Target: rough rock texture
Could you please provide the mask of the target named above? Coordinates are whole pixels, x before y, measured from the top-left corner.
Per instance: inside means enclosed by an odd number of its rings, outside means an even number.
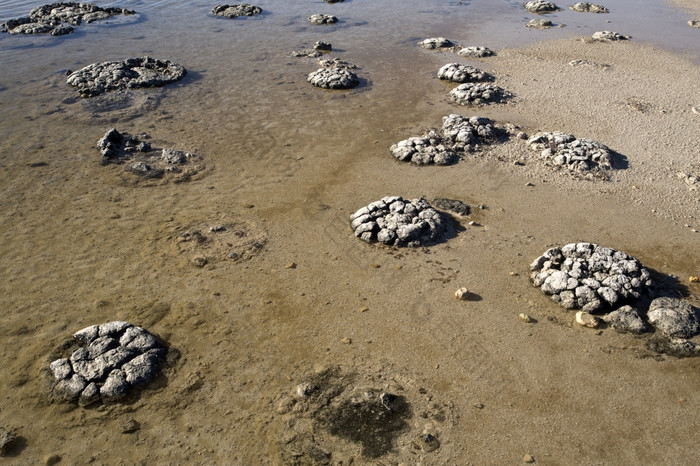
[[[492,79],[491,75],[476,68],[468,65],[453,63],[445,65],[438,70],[437,75],[439,79],[441,79],[460,83],[484,81]]]
[[[73,338],[83,345],[68,357],[55,360],[49,365],[54,377],[53,394],[60,399],[79,403],[84,406],[99,401],[108,402],[120,399],[132,390],[148,383],[157,373],[160,361],[165,355],[167,351],[157,338],[144,329],[123,321],[116,321],[85,328],[74,334]]]
[[[700,20],[689,20],[688,23],[689,26],[697,28],[700,28]]]
[[[126,133],[120,133],[116,128],[112,128],[97,142],[97,147],[101,154],[100,165],[117,164],[126,164],[125,170],[144,178],[161,178],[166,173],[178,174],[180,179],[187,179],[199,172],[204,168],[201,163],[201,158],[194,154],[173,149],[167,148],[160,150],[154,150],[148,143]]]
[[[319,25],[326,24],[335,24],[338,20],[337,16],[326,14],[312,14],[307,20],[313,24]]]
[[[606,42],[609,41],[615,41],[628,40],[632,37],[628,35],[622,35],[616,32],[606,31],[598,31],[593,34],[592,37],[594,40]]]
[[[134,14],[133,10],[115,7],[107,7],[103,8],[89,3],[65,2],[59,2],[40,6],[31,10],[28,16],[9,20],[1,25],[4,31],[14,34],[26,34],[49,33],[53,35],[63,35],[74,31],[73,26],[77,26],[84,22],[88,23],[121,14],[127,15]]]
[[[454,47],[457,44],[443,37],[439,37],[437,38],[429,38],[418,42],[419,46],[426,49],[431,50],[450,48]]]
[[[649,331],[649,327],[641,317],[639,313],[633,306],[625,305],[603,317],[603,320],[609,325],[617,331],[621,333],[631,333],[640,334]]]
[[[558,6],[553,3],[542,0],[536,0],[534,1],[529,1],[524,4],[525,9],[532,13],[538,14],[549,13],[560,10]]]
[[[547,163],[566,168],[572,172],[593,171],[599,171],[612,168],[612,151],[606,146],[590,139],[578,139],[573,135],[560,132],[538,132],[526,142],[532,150],[540,151],[541,158]]]
[[[318,50],[312,49],[299,49],[301,50],[297,50],[290,52],[290,55],[294,57],[312,58],[316,58],[322,56],[322,52]]]
[[[530,265],[532,283],[567,309],[580,309],[592,313],[604,312],[638,300],[652,284],[650,273],[635,259],[620,251],[590,243],[569,243],[561,248],[550,248]]]
[[[387,245],[416,247],[433,243],[437,241],[447,232],[447,220],[426,201],[422,199],[405,200],[398,196],[389,196],[361,208],[350,217],[351,225],[356,237],[368,242],[381,242]]]
[[[430,164],[445,165],[456,163],[459,160],[457,154],[448,146],[443,145],[443,141],[441,136],[432,130],[424,137],[412,137],[391,146],[390,150],[393,156],[401,161],[411,162],[420,165],[426,165]]]
[[[437,198],[432,201],[433,206],[439,209],[448,211],[456,214],[462,216],[469,216],[471,212],[470,206],[462,201],[450,199],[441,198]]]
[[[501,88],[492,84],[486,83],[463,83],[450,92],[450,96],[453,101],[461,105],[481,105],[493,102],[499,102],[510,95]]]
[[[465,57],[481,58],[495,55],[495,53],[490,49],[486,47],[482,46],[470,46],[461,48],[458,52],[459,55]]]
[[[221,5],[215,6],[212,10],[212,14],[219,16],[230,18],[234,18],[242,16],[251,16],[262,13],[262,9],[259,7],[243,3],[245,4]]]
[[[328,52],[332,51],[332,44],[327,42],[321,41],[317,41],[314,45],[314,49],[317,50]]]
[[[138,58],[129,58],[122,61],[105,62],[92,64],[70,74],[67,80],[68,84],[77,88],[82,97],[89,97],[101,94],[108,91],[119,89],[130,89],[144,87],[159,87],[180,80],[187,74],[184,67],[176,63],[165,60],[159,60],[146,56]]]
[[[665,335],[675,338],[690,338],[700,333],[700,311],[692,306],[687,302],[679,299],[666,297],[661,297],[653,300],[650,305],[647,315],[649,322]]]
[[[579,2],[569,7],[571,10],[579,12],[598,13],[609,13],[609,10],[605,7],[601,5],[594,4],[586,2]]]
[[[15,445],[17,438],[16,433],[12,430],[0,427],[0,455],[4,455],[10,451]]]
[[[351,63],[350,62],[344,61],[338,58],[328,58],[326,59],[318,59],[318,64],[325,68],[335,68],[350,69],[354,69],[358,67]]]
[[[525,24],[525,27],[539,29],[545,29],[552,28],[554,25],[550,20],[546,19],[532,19]]]
[[[359,79],[356,74],[350,71],[346,68],[321,68],[316,71],[309,74],[307,78],[307,81],[315,86],[327,89],[349,89],[355,87],[359,84]]]
[[[493,120],[483,117],[475,116],[468,118],[455,114],[451,114],[443,117],[442,130],[442,134],[443,138],[451,143],[453,150],[459,151],[472,150],[479,144],[489,142],[495,138],[495,129]]]

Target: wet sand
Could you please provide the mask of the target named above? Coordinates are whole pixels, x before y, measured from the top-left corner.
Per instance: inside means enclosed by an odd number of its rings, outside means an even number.
[[[67,60],[29,62],[26,78],[2,76],[4,118],[0,119],[1,304],[5,314],[0,325],[0,425],[15,429],[21,439],[7,464],[37,464],[50,454],[59,454],[64,464],[264,464],[313,463],[313,444],[338,464],[514,464],[529,453],[540,464],[680,464],[697,453],[700,361],[660,355],[647,347],[652,339],[577,327],[573,313],[562,309],[529,283],[529,263],[551,246],[584,240],[623,250],[660,274],[677,276],[687,300],[700,306],[700,285],[686,283],[689,275],[700,275],[700,194],[680,178],[678,172],[700,174],[696,149],[700,147],[697,57],[641,42],[591,43],[579,35],[498,50],[498,56],[475,60],[420,49],[399,33],[382,54],[359,39],[338,56],[357,64],[365,85],[352,92],[329,92],[313,88],[303,79],[316,63],[286,56],[288,47],[256,49],[255,22],[246,20],[234,67],[226,60],[230,30],[211,39],[221,50],[220,59],[188,57],[188,78],[167,88],[134,92],[137,105],[108,112],[92,112],[55,70],[109,58],[124,44],[105,50],[72,48]],[[163,375],[134,400],[84,409],[49,402],[43,394],[45,370],[57,347],[82,327],[118,319],[146,327],[174,348]],[[395,161],[387,148],[440,122],[449,113],[484,116],[520,125],[526,132],[563,131],[602,142],[626,157],[626,168],[613,171],[610,181],[582,181],[542,166],[521,139],[489,146],[450,167],[417,167]],[[363,443],[348,439],[305,410],[284,408],[300,383],[320,377],[327,382],[392,392],[405,398],[412,408],[389,450],[375,459],[363,454]],[[455,238],[427,249],[397,249],[368,245],[353,237],[347,220],[354,210],[386,195],[462,199],[475,209]],[[111,125],[135,135],[147,131],[152,143],[202,154],[208,169],[190,183],[138,182],[120,166],[100,167],[95,143]],[[448,62],[469,63],[495,75],[496,83],[516,95],[506,104],[464,109],[449,102],[449,86],[435,78],[436,69]],[[228,249],[194,250],[178,242],[180,232],[222,223],[243,234],[233,248],[261,243],[241,261],[227,258]],[[431,453],[419,448],[423,433],[435,435],[441,446]],[[454,300],[454,291],[464,285],[475,295],[470,301]],[[571,67],[574,59],[588,59],[610,67]],[[141,424],[135,433],[122,433],[129,418]],[[191,262],[199,254],[210,260],[202,269]],[[523,311],[537,320],[527,325],[517,317]],[[350,26],[330,38],[340,45]],[[326,38],[307,28],[301,36]]]

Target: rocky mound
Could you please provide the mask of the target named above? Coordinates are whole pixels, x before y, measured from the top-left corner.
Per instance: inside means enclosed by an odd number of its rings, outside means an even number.
[[[578,139],[573,135],[560,132],[538,132],[526,142],[532,150],[540,151],[541,158],[547,163],[566,168],[572,172],[597,171],[612,168],[612,151],[606,146],[590,139]]]
[[[609,13],[609,10],[605,7],[601,5],[598,5],[586,2],[579,2],[569,7],[571,10],[579,12],[598,13]]]
[[[511,95],[501,88],[492,84],[486,83],[470,83],[468,82],[460,85],[450,92],[450,96],[453,101],[461,105],[481,105],[493,102],[500,102]]]
[[[165,148],[161,150],[154,150],[148,143],[126,133],[121,133],[112,127],[97,143],[97,147],[101,154],[100,165],[117,164],[126,164],[125,170],[129,172],[144,178],[162,178],[166,173],[175,174],[178,181],[185,181],[204,169],[201,158],[194,154],[173,149]]]
[[[442,132],[444,139],[451,142],[453,150],[459,151],[472,150],[480,143],[487,143],[494,139],[496,131],[493,121],[487,118],[476,116],[468,118],[455,114],[443,117]]]
[[[360,82],[358,76],[350,70],[357,67],[352,64],[336,58],[330,59],[319,59],[318,62],[323,67],[314,72],[310,73],[307,78],[307,81],[315,86],[327,89],[348,89],[356,87]]]
[[[524,4],[525,9],[532,13],[539,14],[555,12],[561,9],[556,5],[554,3],[542,0],[536,0],[534,1],[529,1]]]
[[[90,3],[60,2],[40,6],[31,10],[28,16],[9,20],[1,25],[4,31],[14,34],[28,34],[49,33],[53,35],[64,35],[74,31],[74,26],[80,25],[83,21],[89,23],[122,14],[127,15],[135,14],[133,10],[115,7],[99,7]]]
[[[157,338],[144,329],[123,321],[116,321],[85,328],[74,334],[73,338],[83,345],[68,357],[55,360],[49,365],[55,381],[52,391],[53,395],[59,399],[78,403],[84,406],[98,401],[109,402],[121,399],[134,389],[144,386],[156,375],[161,360],[167,351]]]
[[[447,232],[447,220],[426,201],[422,199],[405,200],[398,196],[389,196],[361,208],[350,217],[351,225],[355,236],[367,242],[381,242],[388,245],[416,247],[428,245],[437,241]]]
[[[525,27],[539,29],[547,29],[553,27],[554,25],[551,20],[545,19],[532,19],[525,24]]]
[[[338,20],[337,16],[326,14],[312,14],[307,20],[313,24],[319,25],[328,24],[335,24]]]
[[[217,5],[212,10],[212,14],[215,15],[230,18],[234,18],[242,16],[252,16],[262,13],[262,8],[248,4],[235,4],[231,5],[225,4],[227,5]]]
[[[435,50],[452,48],[456,46],[454,42],[442,37],[436,38],[429,38],[418,42],[418,45],[423,48],[430,50]]]
[[[491,75],[476,68],[468,65],[453,63],[445,65],[438,70],[437,75],[439,79],[441,79],[460,83],[484,81],[492,79]]]
[[[92,64],[70,74],[67,80],[67,84],[76,87],[82,97],[89,97],[101,94],[108,91],[120,89],[129,89],[145,87],[159,87],[182,79],[186,74],[185,68],[179,64],[166,60],[159,60],[146,56],[138,58],[129,58],[122,61],[105,62]]]
[[[470,46],[461,48],[458,52],[459,55],[465,57],[479,58],[492,56],[496,54],[490,49],[486,47],[480,46]]]
[[[632,37],[628,35],[622,35],[616,32],[606,31],[598,31],[591,36],[594,40],[606,42],[607,41],[617,41],[628,40]]]
[[[700,20],[689,20],[688,23],[689,26],[697,28],[700,28]]]
[[[569,243],[561,248],[550,248],[530,265],[532,283],[567,309],[581,309],[586,312],[597,313],[616,309],[622,305],[635,302],[646,292],[652,284],[650,273],[634,258],[623,252],[591,243]]]
[[[437,165],[449,165],[457,162],[459,158],[455,151],[443,144],[442,136],[431,130],[425,137],[412,137],[391,146],[390,150],[393,156],[401,161],[411,162],[420,165],[436,164]]]

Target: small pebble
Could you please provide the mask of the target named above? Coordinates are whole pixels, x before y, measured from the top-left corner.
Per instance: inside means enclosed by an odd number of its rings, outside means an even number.
[[[341,342],[348,345],[352,344],[352,342],[351,338],[347,337],[345,337],[341,339]]]
[[[480,402],[478,402],[473,405],[473,406],[478,409],[482,409],[484,408],[484,404]]]
[[[431,452],[439,448],[440,444],[439,440],[429,433],[421,436],[421,448],[426,452]]]
[[[697,276],[690,276],[689,278],[689,282],[692,283],[698,283],[700,280],[700,278]]]
[[[376,263],[374,263],[370,264],[370,267],[373,268],[378,268],[382,267],[380,265]]]
[[[196,266],[201,268],[205,266],[208,262],[208,261],[205,257],[201,256],[197,256],[192,259],[192,263]]]
[[[285,267],[288,269],[296,269],[297,265],[295,262],[289,262]]]
[[[523,462],[526,463],[534,463],[535,461],[534,457],[532,455],[528,454],[526,454],[523,458]]]
[[[527,185],[525,186],[530,187],[534,187],[535,185],[533,183],[529,182],[525,184]]]
[[[481,224],[475,221],[470,221],[469,224],[470,226],[474,226],[477,227],[481,226]]]
[[[61,460],[61,456],[57,454],[52,454],[44,456],[43,460],[43,464],[47,466],[51,466],[60,462]]]
[[[528,314],[524,313],[520,313],[519,316],[520,320],[521,320],[526,323],[532,323],[533,321],[533,320]]]
[[[600,322],[599,318],[596,317],[584,311],[577,311],[575,319],[577,324],[585,327],[592,328],[597,328]]]
[[[464,287],[458,289],[455,293],[455,298],[460,300],[464,300],[468,299],[470,292]]]
[[[139,430],[140,430],[140,425],[137,421],[132,418],[128,418],[123,422],[121,426],[122,430],[121,433],[126,434],[133,433]]]
[[[365,306],[363,308],[362,306],[359,310],[361,313],[366,312],[370,309],[369,308]]]

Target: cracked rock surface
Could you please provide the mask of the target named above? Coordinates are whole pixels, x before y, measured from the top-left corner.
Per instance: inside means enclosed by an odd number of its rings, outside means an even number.
[[[54,378],[53,393],[57,397],[66,401],[77,402],[84,406],[100,401],[109,402],[121,399],[134,389],[144,386],[156,375],[161,361],[167,352],[166,348],[148,331],[124,321],[114,321],[107,323],[88,327],[75,333],[72,337],[82,345],[68,357],[55,360],[49,366]]]
[[[185,68],[179,64],[166,60],[160,60],[145,56],[146,57],[130,58],[120,61],[101,62],[92,64],[70,74],[66,83],[77,88],[82,97],[96,96],[105,92],[120,89],[129,89],[145,87],[159,87],[182,79],[186,74]]]
[[[70,33],[74,31],[74,26],[79,26],[82,22],[89,23],[122,14],[127,15],[135,14],[133,10],[115,7],[100,7],[89,3],[67,2],[59,2],[40,6],[31,10],[28,16],[9,20],[2,24],[3,31],[13,34],[32,34],[49,33],[56,36]]]
[[[229,4],[215,6],[212,10],[212,14],[219,16],[230,18],[234,18],[242,16],[252,16],[263,13],[260,7],[245,3],[243,4],[239,4],[227,5]]]
[[[498,102],[508,97],[508,93],[498,86],[488,83],[474,83],[468,82],[458,86],[449,93],[453,101],[461,105],[481,105],[493,102]]]
[[[468,47],[464,47],[459,50],[458,53],[460,56],[478,58],[492,56],[496,54],[490,49],[486,47],[482,46],[470,46]]]
[[[526,142],[532,150],[540,151],[541,158],[547,163],[566,168],[573,172],[606,170],[612,168],[612,151],[606,146],[593,140],[584,138],[578,139],[573,135],[560,132],[538,132]]]
[[[586,2],[578,2],[571,6],[570,7],[571,10],[579,12],[598,13],[609,13],[609,10],[605,7],[601,5],[594,4]]]
[[[317,87],[328,89],[348,89],[356,87],[359,83],[359,79],[355,73],[344,67],[336,67],[335,66],[328,68],[321,68],[316,71],[309,74],[306,81]]]
[[[561,9],[558,6],[551,2],[540,0],[536,0],[534,1],[529,1],[524,4],[525,9],[532,13],[538,14],[555,12]]]
[[[312,14],[307,20],[313,24],[319,25],[328,24],[335,24],[338,20],[337,16],[326,14]]]
[[[594,40],[606,42],[609,41],[617,41],[628,40],[632,37],[628,35],[623,35],[616,32],[606,31],[598,31],[593,34],[592,37]]]
[[[387,196],[362,208],[351,215],[350,220],[355,236],[367,242],[380,242],[388,245],[416,247],[433,243],[440,239],[447,231],[447,219],[423,199],[404,200],[401,196]]]
[[[606,312],[639,300],[652,284],[650,273],[639,261],[621,251],[591,243],[583,242],[568,244],[560,248],[550,248],[530,265],[532,283],[555,301],[567,309],[579,309],[592,313]]]
[[[418,45],[423,48],[430,50],[434,50],[451,48],[457,45],[455,43],[443,37],[439,37],[437,38],[429,38],[418,42]]]
[[[441,79],[459,83],[474,82],[489,80],[492,78],[489,74],[469,65],[455,63],[451,63],[445,65],[438,70],[437,75],[439,79]]]

